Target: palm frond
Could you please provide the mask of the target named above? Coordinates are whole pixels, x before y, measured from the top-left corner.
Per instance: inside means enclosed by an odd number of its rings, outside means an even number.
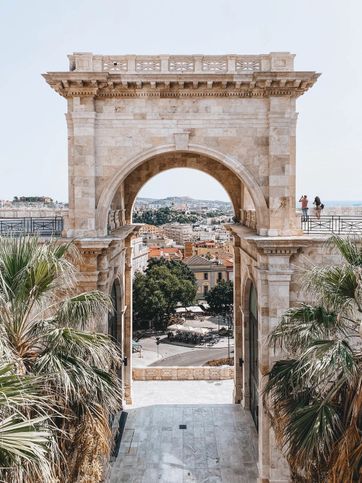
[[[353,266],[358,267],[362,267],[362,245],[360,240],[356,237],[342,237],[335,235],[331,237],[329,242],[331,246],[337,249],[347,263]]]
[[[93,291],[89,292],[83,293],[70,297],[62,301],[55,315],[55,319],[62,325],[69,325],[75,327],[79,327],[83,329],[88,325],[90,321],[103,318],[107,313],[113,311],[112,301],[109,296],[100,291]]]
[[[271,346],[278,347],[289,352],[300,352],[311,343],[319,338],[329,337],[339,331],[346,332],[350,329],[351,325],[347,320],[338,318],[335,312],[326,310],[323,306],[313,306],[306,304],[301,304],[300,306],[289,309],[283,316],[279,323],[270,334],[268,339]]]
[[[352,310],[355,302],[355,292],[358,286],[358,282],[355,271],[352,266],[348,265],[337,265],[339,266],[315,267],[310,270],[305,277],[304,282],[305,287],[315,298],[317,302],[333,310],[343,310],[347,311]]]
[[[312,478],[317,468],[325,472],[327,471],[327,464],[333,449],[335,441],[340,437],[343,427],[341,420],[336,407],[323,401],[308,402],[306,405],[302,399],[299,404],[291,414],[285,430],[284,445],[288,456],[288,460],[292,466],[302,468],[311,481],[317,481]]]

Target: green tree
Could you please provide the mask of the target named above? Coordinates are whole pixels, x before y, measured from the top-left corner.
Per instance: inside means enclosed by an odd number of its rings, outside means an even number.
[[[206,294],[205,297],[210,307],[211,312],[216,315],[220,315],[224,316],[230,314],[231,314],[233,305],[233,285],[232,281],[226,281],[222,280]]]
[[[314,267],[305,275],[304,285],[314,300],[313,304],[304,304],[288,310],[270,336],[270,345],[285,352],[286,357],[276,362],[269,373],[264,397],[271,410],[271,419],[279,445],[288,460],[294,481],[319,482],[344,482],[361,481],[362,455],[362,359],[360,337],[362,314],[362,241],[335,237],[330,241],[341,257],[341,263],[332,266]]]
[[[133,216],[133,222],[138,223],[150,224],[158,226],[163,225],[169,223],[178,223],[187,224],[194,223],[198,221],[199,217],[194,214],[187,214],[184,212],[180,212],[168,207],[163,207],[156,210],[136,211]]]
[[[140,328],[154,327],[160,329],[166,329],[170,315],[174,313],[178,303],[185,305],[189,305],[193,303],[197,289],[196,281],[194,275],[186,265],[178,261],[169,261],[161,258],[160,260],[154,259],[150,260],[148,267],[145,273],[136,273],[133,285],[133,315],[135,327]]]
[[[104,318],[111,307],[110,299],[102,293],[96,291],[74,295],[76,280],[76,271],[74,263],[80,258],[74,246],[50,242],[41,242],[36,238],[0,238],[0,365],[9,382],[15,376],[24,385],[21,404],[8,397],[10,390],[0,377],[0,407],[1,419],[7,421],[8,427],[0,426],[0,479],[13,482],[100,481],[103,463],[110,451],[110,437],[109,418],[120,408],[121,397],[116,370],[119,365],[120,355],[115,345],[106,335],[84,330],[87,325]],[[16,433],[18,447],[9,439],[4,449],[4,432],[13,425],[13,441]],[[7,406],[1,405],[1,392],[7,396]]]

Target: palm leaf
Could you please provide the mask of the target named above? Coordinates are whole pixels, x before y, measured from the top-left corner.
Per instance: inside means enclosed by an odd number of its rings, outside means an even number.
[[[69,325],[83,328],[87,326],[91,320],[101,319],[109,312],[113,310],[112,302],[109,296],[100,291],[93,291],[91,292],[82,293],[68,298],[61,303],[55,315],[56,320],[62,325]]]

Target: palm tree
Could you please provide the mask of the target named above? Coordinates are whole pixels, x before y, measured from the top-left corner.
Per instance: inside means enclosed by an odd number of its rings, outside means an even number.
[[[25,479],[18,481],[54,481],[55,476],[61,481],[100,481],[102,477],[102,466],[110,451],[110,418],[120,408],[121,396],[117,374],[121,356],[114,342],[107,335],[84,329],[96,325],[112,308],[109,297],[98,291],[76,294],[76,264],[80,260],[74,244],[62,244],[54,242],[40,242],[36,237],[0,238],[0,338],[4,347],[2,361],[11,364],[22,384],[27,380],[27,389],[35,381],[38,386],[37,397],[40,403],[34,403],[35,394],[27,399],[25,388],[22,396],[27,402],[18,407],[23,423],[33,430],[27,436],[33,446],[27,449],[32,464]],[[21,451],[11,462],[20,476],[25,457]],[[42,464],[45,454],[48,462],[48,469]],[[43,472],[39,479],[39,471]]]
[[[37,477],[39,481],[43,479],[51,479],[52,473],[51,465],[47,457],[48,449],[52,442],[52,436],[48,422],[49,417],[45,413],[48,406],[40,394],[39,380],[31,376],[19,377],[14,372],[14,367],[9,364],[0,364],[0,477],[1,481],[24,481],[27,473]],[[39,416],[31,419],[25,415],[30,407],[37,411]]]
[[[269,373],[264,394],[265,403],[269,408],[278,444],[283,451],[290,465],[292,477],[295,481],[316,482],[342,482],[362,481],[362,358],[360,333],[362,309],[362,240],[333,237],[330,242],[339,255],[341,262],[333,266],[314,267],[305,274],[303,284],[315,303],[311,304],[304,303],[288,310],[270,336],[270,344],[276,349],[281,349],[286,357],[276,362]]]

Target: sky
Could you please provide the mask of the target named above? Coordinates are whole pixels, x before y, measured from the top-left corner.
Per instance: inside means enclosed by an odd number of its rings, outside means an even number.
[[[167,0],[64,0],[60,2],[45,0],[1,0],[0,5],[0,42],[1,64],[0,88],[1,104],[0,127],[0,199],[10,199],[15,195],[47,195],[62,201],[67,201],[67,137],[65,117],[66,101],[49,88],[41,76],[46,71],[68,70],[67,54],[82,51],[104,54],[257,54],[278,51],[288,51],[296,54],[295,65],[296,70],[314,70],[323,74],[315,86],[298,100],[297,151],[297,194],[320,195],[322,199],[347,200],[362,199],[362,122],[360,113],[362,106],[362,30],[360,26],[362,15],[362,2],[358,0],[257,0],[184,0],[178,3]],[[184,185],[182,194],[196,198],[227,199],[225,193],[219,185],[202,173],[185,170],[174,170],[155,177],[142,192],[143,196],[162,197],[181,194],[176,188]]]

